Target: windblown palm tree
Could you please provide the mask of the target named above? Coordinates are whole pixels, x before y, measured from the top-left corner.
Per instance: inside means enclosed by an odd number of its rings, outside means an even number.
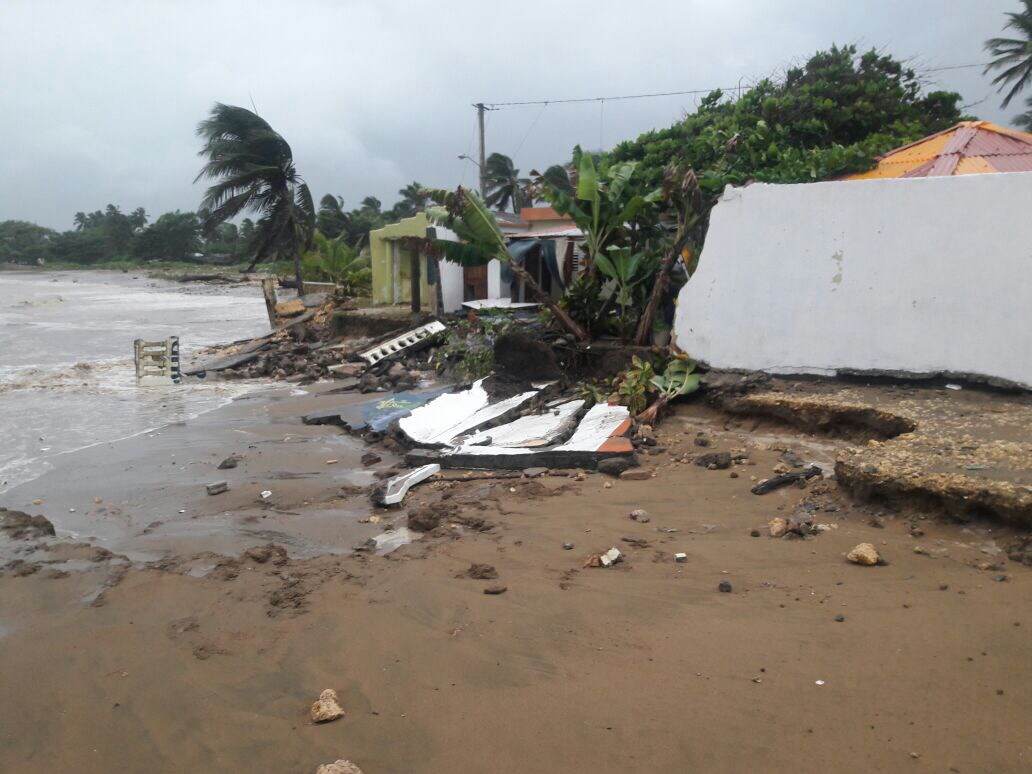
[[[194,182],[205,179],[216,181],[207,191],[201,205],[206,214],[203,226],[205,233],[212,234],[219,225],[245,211],[253,211],[259,216],[254,228],[253,255],[249,270],[260,260],[275,257],[293,260],[299,294],[303,292],[301,254],[311,245],[315,219],[315,209],[310,192],[294,165],[290,146],[264,119],[244,108],[216,103],[209,117],[198,125],[197,134],[205,140],[204,148],[198,154],[208,159]]]
[[[414,181],[398,191],[400,199],[392,208],[392,215],[399,218],[411,216],[425,208],[428,202],[428,197],[423,185],[418,182]]]
[[[1032,96],[1026,99],[1025,105],[1029,109],[1014,118],[1014,124],[1026,131],[1032,132]]]
[[[994,58],[985,68],[985,74],[992,70],[1002,70],[991,82],[998,85],[1001,92],[1007,85],[1011,86],[1002,103],[1002,107],[1006,108],[1014,97],[1032,83],[1032,0],[1022,0],[1024,10],[1006,14],[1009,20],[1003,29],[1013,28],[1018,33],[1018,37],[1012,38],[997,37],[986,41],[985,48]]]
[[[525,189],[532,183],[528,178],[519,178],[519,170],[515,168],[512,159],[501,153],[492,153],[486,160],[484,173],[486,186],[485,197],[485,202],[490,206],[503,211],[511,206],[514,213],[518,213],[526,203]]]

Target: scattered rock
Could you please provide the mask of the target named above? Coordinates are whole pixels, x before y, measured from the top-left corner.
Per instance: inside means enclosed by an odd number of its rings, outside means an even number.
[[[571,550],[575,547],[573,543],[571,542],[563,542],[562,546],[564,550]]]
[[[312,721],[316,723],[323,723],[335,720],[343,716],[344,712],[339,703],[338,696],[336,692],[332,689],[327,689],[322,691],[318,699],[311,707],[310,714]]]
[[[206,485],[206,490],[208,495],[217,495],[225,492],[229,490],[228,482],[224,481],[220,481]]]
[[[363,466],[368,466],[376,464],[382,461],[382,457],[374,452],[368,451],[361,456],[360,461]]]
[[[687,560],[687,554],[683,552],[679,552],[674,554],[674,558],[675,562],[680,563],[685,563]]]
[[[625,470],[618,475],[621,480],[633,480],[638,481],[651,479],[652,475],[650,470],[643,468],[634,468]]]
[[[470,578],[479,580],[494,579],[498,579],[498,574],[494,566],[488,564],[472,563],[469,568],[465,571],[464,575]]]
[[[408,528],[414,531],[423,532],[429,532],[434,530],[441,524],[442,520],[449,515],[449,509],[439,504],[436,505],[426,506],[409,511],[407,519]]]
[[[492,585],[484,588],[483,593],[487,595],[499,595],[504,593],[507,591],[507,587],[503,585]]]
[[[363,774],[362,770],[356,765],[349,760],[339,759],[337,761],[326,764],[322,764],[316,769],[316,774]]]
[[[733,588],[731,582],[726,580],[722,580],[718,585],[718,590],[724,593],[728,593],[732,592]]]
[[[760,531],[758,529],[754,529],[750,531],[750,536],[756,538],[760,537],[761,535]]]
[[[219,470],[223,470],[236,468],[239,463],[244,458],[240,455],[234,453],[222,460],[217,467]]]
[[[537,478],[549,473],[549,468],[541,467],[531,467],[533,468],[528,468],[523,471],[523,476],[526,478]]]
[[[292,317],[300,315],[305,312],[305,305],[301,299],[297,298],[284,301],[276,304],[275,309],[276,315],[280,317]]]
[[[632,520],[641,523],[648,523],[650,519],[648,512],[642,509],[636,509],[630,512],[629,517]]]
[[[709,447],[711,444],[711,440],[704,432],[698,432],[694,439],[694,445],[701,447]]]
[[[869,543],[861,543],[854,547],[846,556],[847,560],[853,563],[868,566],[874,566],[879,563],[880,557],[875,547]]]
[[[788,530],[788,524],[786,519],[779,517],[771,519],[768,525],[770,536],[774,538],[779,538],[785,535]]]
[[[701,467],[705,467],[709,469],[726,469],[730,467],[732,462],[732,458],[730,452],[712,452],[697,456],[694,461],[694,464]]]
[[[603,459],[598,462],[597,468],[600,473],[615,477],[638,465],[637,460],[632,456],[622,456],[618,457],[612,457]]]
[[[843,622],[846,620],[844,615],[839,614],[835,616],[834,620],[837,622]]]
[[[24,512],[0,508],[0,529],[8,534],[13,539],[23,539],[47,537],[55,535],[55,529],[52,523],[41,515],[32,516]]]
[[[285,564],[288,560],[288,554],[284,547],[271,543],[261,546],[253,547],[248,549],[243,553],[246,557],[258,563],[262,564],[270,562],[274,565],[281,566]]]
[[[1024,535],[1016,539],[1006,546],[1007,557],[1011,560],[1032,567],[1032,535]]]

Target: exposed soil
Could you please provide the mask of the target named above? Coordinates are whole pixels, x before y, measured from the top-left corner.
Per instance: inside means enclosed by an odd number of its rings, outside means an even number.
[[[858,449],[828,433],[787,428],[782,419],[733,416],[698,402],[673,410],[639,453],[647,479],[630,481],[590,472],[551,471],[533,479],[456,471],[412,490],[403,508],[339,512],[339,553],[308,554],[274,536],[251,535],[252,545],[224,555],[183,551],[134,567],[118,553],[29,535],[12,543],[23,564],[4,570],[0,590],[0,771],[314,771],[317,765],[347,757],[368,774],[379,772],[1028,771],[1032,687],[1027,633],[1032,624],[1032,570],[1023,563],[1030,545],[1020,532],[976,518],[962,524],[941,520],[904,502],[869,503],[854,500],[829,477],[751,495],[758,481],[815,464],[830,475],[836,461],[874,454],[882,465],[894,443],[929,461],[934,443],[951,452],[930,470],[993,462],[995,467],[958,472],[1025,486],[1019,453],[1029,442],[1026,405],[979,394],[845,388],[840,400],[911,418],[917,429]],[[197,498],[208,519],[271,515],[282,535],[292,530],[332,540],[329,531],[302,526],[327,511],[327,493],[341,486],[324,463],[327,426],[288,444],[278,426],[275,452],[259,458],[246,449],[229,494]],[[387,554],[353,549],[358,536],[401,526],[418,514],[430,514],[422,537]],[[336,691],[345,716],[317,726],[308,717],[312,699],[329,687]],[[276,513],[255,502],[255,493],[272,472],[312,471],[312,477],[278,480]],[[880,567],[852,565],[844,557],[858,543],[871,543],[885,561]],[[584,567],[589,558],[616,546],[622,559],[611,567]],[[727,469],[693,464],[700,455],[728,453]],[[780,392],[816,395],[826,388],[774,382]],[[234,449],[222,443],[204,456],[211,470]],[[773,518],[785,519],[784,537],[770,537]],[[168,526],[158,526],[167,546],[178,545]],[[108,502],[104,481],[93,481],[97,496]]]

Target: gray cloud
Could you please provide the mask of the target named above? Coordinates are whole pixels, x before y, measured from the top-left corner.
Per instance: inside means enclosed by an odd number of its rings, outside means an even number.
[[[1018,7],[1015,0],[944,1],[730,0],[666,0],[491,3],[460,0],[352,0],[125,2],[6,0],[0,7],[0,114],[2,121],[0,219],[25,218],[57,228],[70,228],[73,212],[118,203],[126,209],[143,205],[153,217],[168,209],[195,209],[202,191],[191,182],[199,166],[194,128],[214,101],[255,106],[289,141],[314,194],[339,193],[352,205],[369,193],[393,203],[397,189],[413,179],[444,186],[475,182],[475,168],[455,157],[473,149],[473,102],[611,95],[738,85],[777,71],[834,42],[875,46],[924,68],[985,61],[981,43],[1001,30],[1004,12]],[[566,159],[574,143],[595,149],[670,123],[695,106],[695,98],[683,96],[604,104],[514,108],[489,114],[488,149],[512,154],[523,171]],[[978,116],[1005,123],[1017,110],[999,111],[999,98],[979,68],[936,74],[934,87],[958,90]]]

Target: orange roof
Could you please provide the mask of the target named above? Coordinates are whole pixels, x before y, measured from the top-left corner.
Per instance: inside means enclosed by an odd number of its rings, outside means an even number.
[[[878,164],[870,171],[843,176],[839,179],[850,180],[886,178],[941,176],[981,173],[1032,171],[1032,134],[1010,129],[985,121],[969,121],[960,123],[948,129],[887,153],[878,158]]]
[[[524,221],[528,222],[544,220],[573,220],[568,216],[560,215],[557,211],[550,207],[523,207],[519,213],[519,217]]]

